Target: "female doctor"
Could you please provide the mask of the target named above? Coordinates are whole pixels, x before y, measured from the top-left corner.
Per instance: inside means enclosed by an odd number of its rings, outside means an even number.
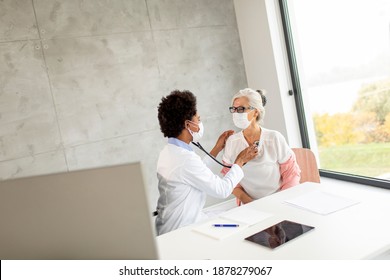
[[[211,159],[207,157],[203,160],[195,153],[190,145],[191,141],[197,142],[202,136],[204,129],[196,108],[196,97],[189,91],[175,91],[163,98],[158,107],[158,117],[161,131],[168,139],[168,143],[160,153],[157,166],[158,187],[160,195],[157,204],[156,231],[160,235],[181,227],[197,222],[206,217],[202,212],[207,195],[219,198],[225,198],[229,196],[234,188],[244,176],[242,166],[257,155],[257,150],[256,146],[251,146],[239,153],[230,169],[223,178],[216,175],[206,166],[211,163]],[[215,146],[210,153],[214,158],[223,149],[227,138],[233,131],[226,131],[219,138]]]

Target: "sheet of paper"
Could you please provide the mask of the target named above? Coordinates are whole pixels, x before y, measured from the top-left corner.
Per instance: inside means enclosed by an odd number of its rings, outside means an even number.
[[[272,214],[255,209],[248,207],[237,207],[220,215],[221,218],[227,219],[232,221],[239,222],[250,225],[250,226],[260,222],[261,221],[266,219],[267,218],[272,216]]]
[[[248,224],[233,222],[230,220],[223,219],[219,218],[205,222],[193,228],[193,231],[206,235],[215,239],[216,239],[220,240],[235,234],[249,226]],[[212,226],[215,224],[236,224],[239,226],[235,227],[216,227]]]
[[[309,192],[292,199],[285,200],[285,202],[297,207],[305,209],[319,214],[326,215],[332,213],[359,203],[360,202],[354,200],[318,190],[314,190]]]

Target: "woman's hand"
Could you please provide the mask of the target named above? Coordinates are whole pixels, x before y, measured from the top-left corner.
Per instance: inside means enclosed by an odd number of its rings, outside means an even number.
[[[244,164],[256,157],[258,153],[258,149],[256,145],[252,145],[248,147],[240,152],[237,157],[234,163],[242,167]]]
[[[229,138],[235,132],[232,130],[228,130],[224,132],[219,136],[219,137],[214,147],[211,151],[210,154],[216,157],[220,151],[224,149],[226,142],[227,138]]]
[[[233,190],[232,194],[238,199],[238,201],[244,204],[246,204],[252,202],[253,200],[247,193],[239,183]],[[240,205],[239,203],[238,205]]]

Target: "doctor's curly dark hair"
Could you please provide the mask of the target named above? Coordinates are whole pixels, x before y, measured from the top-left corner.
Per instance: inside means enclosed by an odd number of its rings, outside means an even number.
[[[193,93],[187,90],[180,91],[178,90],[174,90],[167,96],[162,98],[160,103],[158,107],[158,118],[161,132],[164,134],[164,137],[178,137],[182,131],[185,127],[185,120],[191,120],[195,116],[197,111],[196,106],[196,98]]]

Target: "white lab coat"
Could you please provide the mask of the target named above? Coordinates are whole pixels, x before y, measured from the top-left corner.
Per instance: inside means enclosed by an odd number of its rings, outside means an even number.
[[[187,225],[200,221],[202,217],[202,212],[206,199],[206,194],[218,198],[226,198],[231,194],[233,189],[240,181],[244,175],[242,169],[237,165],[233,165],[230,171],[222,178],[213,173],[205,164],[210,163],[211,159],[202,160],[195,152],[173,144],[168,143],[161,152],[159,158],[157,166],[158,186],[160,194],[157,205],[158,215],[156,218],[156,226],[157,234],[160,235],[181,227]]]

